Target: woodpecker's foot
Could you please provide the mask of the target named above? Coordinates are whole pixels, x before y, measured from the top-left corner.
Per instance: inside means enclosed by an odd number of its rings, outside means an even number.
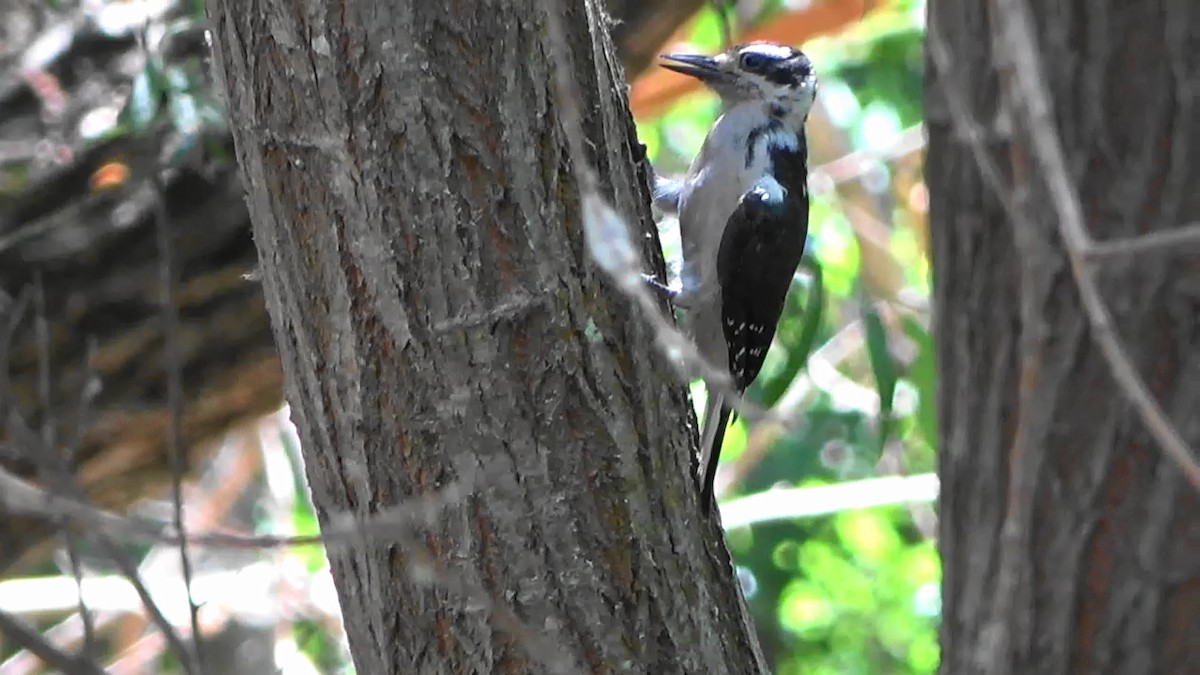
[[[663,212],[677,214],[679,209],[679,203],[684,184],[681,180],[665,178],[654,174],[651,178],[651,190],[653,204]]]
[[[661,297],[675,301],[679,296],[679,291],[671,288],[660,282],[654,274],[641,274],[643,281],[650,289]]]

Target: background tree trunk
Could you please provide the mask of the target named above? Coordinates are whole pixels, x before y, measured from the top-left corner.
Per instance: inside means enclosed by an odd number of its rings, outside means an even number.
[[[361,1],[340,9],[318,1],[241,3],[216,0],[210,7],[263,271],[264,287],[317,508],[324,525],[341,512],[361,518],[476,472],[474,491],[420,537],[429,554],[568,651],[587,672],[756,672],[761,664],[716,520],[699,518],[687,394],[653,346],[653,337],[625,299],[603,282],[582,246],[579,196],[568,157],[552,89],[553,67],[570,68],[582,86],[586,130],[606,191],[620,212],[646,234],[646,255],[661,266],[631,119],[623,102],[624,81],[595,1],[548,4],[567,8],[571,58],[565,61],[547,41],[545,4],[537,0],[436,4]],[[408,575],[419,551],[380,540],[329,551],[359,672],[545,672],[478,602],[416,583]]]
[[[951,55],[952,73],[927,67],[928,181],[929,186],[940,385],[940,541],[944,564],[942,649],[944,673],[1179,673],[1200,671],[1200,589],[1197,496],[1151,438],[1115,383],[1094,342],[1056,229],[1055,212],[1020,121],[1001,105],[1005,54],[992,52],[997,3],[930,2],[930,42],[940,35]],[[1177,227],[1200,218],[1200,115],[1196,107],[1200,68],[1200,8],[1188,0],[1147,3],[1099,0],[1083,4],[1031,3],[1057,125],[1092,234],[1099,241]],[[1148,386],[1193,448],[1200,446],[1200,260],[1194,255],[1170,252],[1107,262],[1097,271],[1102,291],[1116,318],[1116,328]],[[1035,247],[1018,255],[1013,225],[952,120],[947,91],[957,91],[986,136],[987,151],[1015,190],[1015,208],[1038,233]],[[1018,381],[1019,363],[1035,356],[1040,360],[1028,379]],[[1022,319],[1022,296],[1033,310]]]

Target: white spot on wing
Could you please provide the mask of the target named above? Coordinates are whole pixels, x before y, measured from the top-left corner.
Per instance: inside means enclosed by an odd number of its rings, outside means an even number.
[[[782,202],[786,194],[786,189],[771,176],[767,175],[758,181],[751,193],[751,195],[762,201],[767,201]]]
[[[767,133],[765,142],[767,147],[771,147],[795,151],[798,149],[798,140],[795,133],[783,127],[773,128]]]

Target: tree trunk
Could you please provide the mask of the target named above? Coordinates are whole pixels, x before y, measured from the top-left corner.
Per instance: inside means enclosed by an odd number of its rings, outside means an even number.
[[[140,59],[137,32],[110,34],[69,4],[53,12],[44,2],[4,5],[0,15],[13,31],[6,36],[12,53],[24,53],[40,37],[69,25],[74,39],[63,42],[61,34],[48,42],[68,46],[45,65],[46,80],[54,82],[66,103],[65,111],[51,111],[17,70],[19,59],[0,72],[0,144],[9,180],[0,180],[0,327],[12,327],[12,345],[0,334],[0,359],[7,369],[8,383],[0,382],[0,446],[17,436],[11,411],[32,429],[53,424],[59,439],[79,438],[75,452],[76,478],[96,505],[119,511],[145,498],[159,499],[171,483],[166,440],[171,417],[165,405],[166,364],[160,306],[161,289],[151,174],[164,146],[179,140],[172,136],[127,134],[96,143],[80,136],[79,119],[90,111],[119,105],[131,86],[129,67]],[[200,466],[229,430],[279,408],[282,376],[260,285],[242,277],[254,268],[256,255],[240,181],[232,162],[210,157],[202,170],[188,165],[164,176],[168,223],[174,233],[175,270],[179,276],[180,345],[185,405],[182,433],[191,468]],[[609,6],[620,32],[619,44],[625,66],[636,73],[648,66],[657,47],[701,0],[622,0]],[[0,571],[22,568],[47,552],[45,522],[6,514],[0,521]],[[31,290],[40,278],[49,338],[49,411],[43,401],[38,333],[34,328]],[[167,63],[208,56],[200,22],[170,41]],[[2,467],[32,479],[45,477],[36,449],[6,447],[0,454]],[[88,183],[111,165],[127,167],[130,174],[118,185],[95,191]],[[233,153],[228,135],[214,130],[206,141]],[[23,147],[31,150],[27,167],[17,156]],[[91,419],[80,429],[79,408]],[[81,407],[85,389],[94,395]]]
[[[362,518],[475,472],[472,492],[420,535],[429,555],[467,585],[485,588],[494,606],[415,582],[409,567],[426,553],[379,540],[328,551],[357,668],[364,673],[463,672],[547,672],[526,639],[516,639],[497,618],[507,608],[590,672],[756,672],[761,664],[717,522],[700,518],[688,398],[630,304],[602,279],[582,246],[579,195],[568,156],[552,87],[554,67],[570,68],[581,85],[586,131],[604,188],[621,214],[643,233],[647,258],[661,265],[621,73],[595,2],[456,2],[453,6],[366,0],[337,8],[318,0],[253,4],[216,0],[210,6],[263,272],[264,288],[285,373],[285,391],[300,431],[314,500],[324,527],[342,513]],[[566,8],[571,58],[557,54],[547,38],[545,6]]]
[[[927,84],[928,156],[937,348],[940,374],[940,539],[944,564],[942,645],[944,673],[1200,673],[1200,589],[1197,496],[1147,432],[1096,346],[1058,233],[1053,203],[1019,115],[1002,105],[1006,54],[991,51],[999,27],[997,4],[941,1],[929,3],[930,44],[943,40],[953,70],[943,74],[930,61]],[[1034,3],[1041,63],[1054,103],[1053,115],[1092,236],[1099,241],[1170,229],[1200,219],[1200,118],[1195,99],[1200,75],[1200,9],[1190,0],[1144,3],[1098,0],[1085,3]],[[1150,390],[1192,448],[1200,447],[1200,265],[1196,256],[1172,250],[1102,262],[1096,273],[1119,335]],[[1000,197],[985,180],[950,106],[952,91],[965,102],[1013,195]],[[1026,250],[1002,204],[1009,197],[1038,242]]]

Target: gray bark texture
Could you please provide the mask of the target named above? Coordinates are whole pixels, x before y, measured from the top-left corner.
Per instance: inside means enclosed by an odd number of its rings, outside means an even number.
[[[701,520],[694,474],[694,438],[688,398],[630,303],[602,278],[583,248],[580,199],[569,157],[552,86],[554,68],[570,68],[580,85],[587,138],[606,194],[644,239],[647,259],[661,265],[621,69],[596,2],[562,3],[571,53],[564,59],[547,40],[546,4],[537,0],[437,3],[212,0],[210,12],[263,273],[264,290],[285,375],[285,392],[301,434],[310,484],[323,526],[344,512],[360,519],[475,473],[471,494],[418,534],[423,552],[381,539],[328,551],[356,664],[361,673],[517,673],[547,671],[496,619],[494,608],[450,590],[413,581],[411,564],[427,555],[569,653],[586,673],[744,673],[761,671],[761,661],[716,520]]]
[[[59,439],[79,438],[71,454],[74,477],[95,505],[122,512],[143,499],[161,499],[172,482],[167,441],[172,418],[166,403],[167,364],[161,305],[162,292],[155,211],[159,196],[153,178],[159,173],[173,244],[182,386],[186,400],[181,428],[190,473],[202,469],[230,430],[278,409],[282,399],[282,374],[260,285],[242,277],[257,264],[249,218],[228,135],[216,127],[208,130],[194,157],[161,173],[160,159],[185,143],[169,123],[99,141],[81,135],[81,119],[94,110],[123,104],[144,57],[135,32],[112,34],[88,18],[90,10],[78,4],[31,1],[0,3],[0,160],[8,178],[0,181],[0,359],[7,371],[0,384],[0,467],[45,484],[60,470],[42,461],[48,453],[19,441],[23,429],[53,429]],[[702,0],[611,0],[615,40],[630,77],[646,68],[667,37],[700,6]],[[52,523],[0,513],[0,573],[22,573],[48,556],[54,544]],[[173,37],[159,44],[155,56],[172,67],[208,57],[204,23],[183,20],[177,6],[167,12]],[[63,48],[44,67],[64,97],[61,109],[37,94],[20,57],[50,33]],[[122,184],[94,191],[90,178],[114,160],[130,170]],[[47,323],[47,364],[42,364],[36,319]],[[211,86],[199,68],[195,88],[206,99]],[[54,32],[69,28],[72,40]],[[33,301],[38,287],[45,302]]]
[[[930,2],[929,19],[952,56],[948,76],[930,64],[927,79],[928,156],[937,348],[940,374],[940,543],[943,561],[942,673],[1200,673],[1200,499],[1150,436],[1113,378],[1089,328],[1057,229],[1054,209],[1021,118],[1002,106],[1005,55],[991,48],[998,29],[996,3]],[[1100,242],[1178,227],[1200,219],[1200,8],[1191,0],[1149,2],[1100,0],[1084,3],[1031,3],[1055,121],[1092,236]],[[1101,291],[1116,320],[1114,326],[1150,390],[1192,448],[1200,447],[1200,256],[1175,250],[1103,261],[1096,266]],[[947,91],[958,91],[985,135],[986,149],[1013,188],[1017,215],[1032,223],[1036,244],[1025,251],[996,191],[985,181],[962,131],[954,127]]]

